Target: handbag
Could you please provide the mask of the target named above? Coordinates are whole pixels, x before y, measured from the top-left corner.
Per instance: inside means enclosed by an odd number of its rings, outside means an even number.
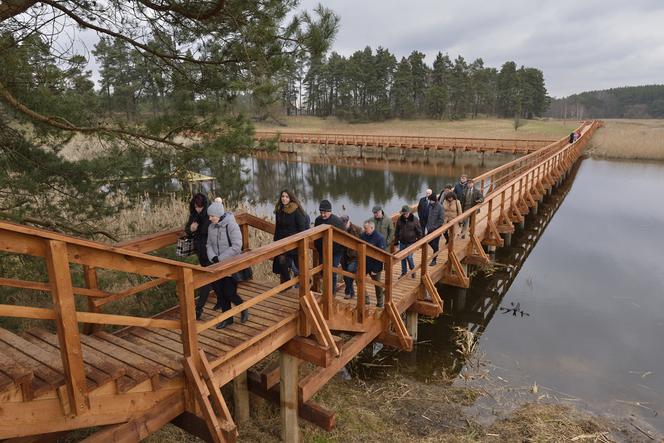
[[[178,238],[176,246],[176,256],[183,258],[194,254],[195,250],[193,238],[186,236]]]
[[[249,267],[232,274],[232,278],[237,282],[240,282],[250,280],[253,278],[253,271],[251,267]],[[229,233],[228,226],[226,224],[226,232],[227,240],[230,247],[232,244]]]

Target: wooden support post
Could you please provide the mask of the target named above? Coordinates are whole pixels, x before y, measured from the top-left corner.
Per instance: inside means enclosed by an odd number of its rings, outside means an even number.
[[[68,405],[66,415],[80,415],[86,413],[89,409],[89,405],[80,338],[76,314],[76,310],[68,258],[67,244],[61,241],[50,240],[46,241],[46,259],[55,315],[55,320],[59,345],[65,376]]]
[[[99,289],[97,272],[96,269],[88,265],[84,265],[83,268],[85,284],[88,289],[92,289],[97,290]],[[98,331],[101,329],[101,325],[98,324],[86,323],[83,328],[84,333],[88,335]],[[88,297],[87,301],[88,305],[88,311],[96,313],[100,313],[101,309],[94,303],[94,298]]]
[[[384,299],[384,303],[389,303],[392,301],[393,279],[392,266],[393,268],[393,260],[392,256],[387,256],[385,266],[386,270],[385,277]]]
[[[305,237],[300,242],[298,246],[298,264],[300,273],[299,276],[299,296],[300,302],[311,292],[310,284],[310,271],[309,258],[310,254],[309,243],[309,239]],[[304,310],[300,310],[299,314],[298,333],[301,336],[305,337],[311,335],[311,326]]]
[[[234,410],[235,414],[234,421],[239,424],[248,421],[250,417],[249,392],[247,382],[247,371],[243,371],[238,376],[233,379],[233,390]]]
[[[417,312],[407,311],[406,316],[406,326],[408,333],[414,341],[417,341],[418,333],[418,322],[419,316]]]
[[[242,237],[242,250],[245,251],[249,249],[250,249],[249,242],[249,225],[245,224],[240,225],[240,226]]]
[[[356,313],[358,323],[363,323],[365,318],[366,308],[365,302],[366,296],[366,284],[365,286],[366,278],[366,244],[363,242],[358,245],[358,254],[357,261],[358,259],[357,274],[357,294]]]
[[[191,269],[187,268],[177,268],[177,275],[176,290],[178,297],[181,328],[181,339],[183,347],[183,357],[191,359],[196,371],[202,370],[202,364],[200,358],[196,325],[195,310],[193,273]],[[186,391],[186,409],[190,412],[195,413],[196,402],[195,389],[192,381],[189,377],[187,381],[189,385]]]
[[[330,228],[324,232],[323,239],[323,288],[323,314],[326,319],[330,319],[333,295],[336,288],[332,288],[333,274],[333,240],[332,229]]]
[[[299,404],[298,391],[299,376],[298,372],[299,366],[298,358],[280,351],[280,395],[281,417],[281,436],[283,441],[287,443],[297,443],[301,441],[298,417],[298,408]]]

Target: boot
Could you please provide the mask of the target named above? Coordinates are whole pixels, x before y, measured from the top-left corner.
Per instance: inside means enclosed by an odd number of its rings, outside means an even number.
[[[219,323],[216,327],[216,329],[223,329],[228,326],[234,323],[234,321],[233,317],[231,317]]]
[[[246,309],[242,311],[241,310],[241,315],[240,319],[241,323],[246,323],[249,317],[249,314],[247,309]]]
[[[383,291],[377,291],[376,296],[377,300],[376,307],[383,307],[384,305],[384,296],[382,292]]]

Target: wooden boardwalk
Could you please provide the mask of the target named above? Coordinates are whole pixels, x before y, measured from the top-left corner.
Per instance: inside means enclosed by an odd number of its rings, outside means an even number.
[[[309,144],[327,146],[349,146],[383,148],[395,148],[408,150],[455,151],[496,152],[518,154],[527,154],[549,145],[556,140],[530,139],[506,139],[459,137],[407,136],[381,135],[338,134],[334,133],[276,132],[259,131],[254,134],[254,139],[259,142],[274,142],[290,144]]]
[[[244,254],[206,268],[158,257],[154,252],[174,244],[180,232],[170,231],[112,246],[0,221],[0,252],[14,256],[32,256],[44,261],[47,272],[42,280],[24,281],[12,275],[0,275],[0,285],[37,291],[46,302],[35,306],[0,305],[0,316],[40,320],[44,324],[18,333],[0,328],[0,439],[44,435],[84,428],[102,427],[85,441],[139,441],[170,421],[210,441],[234,441],[243,421],[249,417],[249,391],[281,404],[283,440],[298,441],[298,415],[328,429],[334,424],[334,413],[312,402],[313,396],[350,360],[374,340],[405,350],[412,349],[418,315],[438,316],[444,305],[434,283],[441,282],[462,287],[469,286],[468,266],[489,262],[484,247],[497,247],[552,188],[560,184],[600,123],[590,122],[581,125],[582,138],[571,145],[562,139],[475,178],[486,194],[485,201],[396,255],[380,250],[329,226],[320,226],[273,243],[249,250],[249,239],[253,231],[274,232],[273,224],[248,214],[238,214],[237,219],[243,232]],[[289,250],[298,250],[301,275],[281,284],[254,280],[240,283],[239,292],[245,303],[224,313],[212,310],[213,296],[199,321],[194,320],[195,289],[247,267],[264,263]],[[153,318],[104,312],[106,305],[169,283],[174,286],[180,304]],[[330,267],[332,246],[335,242],[358,252],[359,270],[354,274]],[[141,283],[117,293],[101,289],[99,272],[136,275]],[[353,278],[357,287],[357,298],[348,301],[331,291],[332,272]],[[382,261],[387,271],[380,283],[373,282],[363,273],[366,256]],[[447,230],[452,240],[435,255],[427,243]],[[409,275],[400,276],[400,260],[412,252],[417,265]],[[229,383],[233,388],[233,415],[219,389]],[[385,308],[375,307],[374,284],[384,287]],[[322,264],[313,253],[313,241],[323,241]],[[469,232],[463,240],[458,235],[458,223],[468,219]],[[232,316],[235,322],[221,331],[215,328],[217,323]],[[301,378],[298,369],[303,361],[315,368]],[[250,320],[241,324],[239,312],[249,308]],[[125,327],[111,333],[107,325]],[[429,263],[436,256],[438,264],[430,267]]]

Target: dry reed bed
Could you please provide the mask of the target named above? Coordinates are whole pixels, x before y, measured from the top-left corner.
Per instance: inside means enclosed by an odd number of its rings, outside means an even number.
[[[654,160],[664,160],[664,120],[656,120],[609,120],[605,121],[605,127],[596,132],[591,141],[591,147],[589,152],[593,157],[615,159]]]

